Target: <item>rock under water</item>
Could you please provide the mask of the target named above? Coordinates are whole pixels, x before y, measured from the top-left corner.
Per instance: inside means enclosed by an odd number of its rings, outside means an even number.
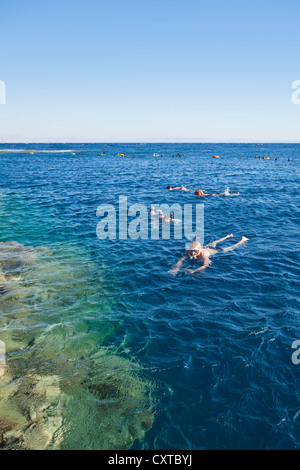
[[[7,365],[0,367],[0,447],[5,449],[28,450],[67,449],[106,449],[115,450],[129,448],[136,439],[142,439],[154,421],[149,393],[151,386],[142,376],[140,369],[134,360],[118,356],[113,347],[105,348],[101,343],[109,338],[112,328],[107,319],[100,319],[102,308],[110,308],[101,296],[101,284],[92,285],[90,271],[90,260],[69,252],[57,256],[44,247],[35,248],[23,246],[16,242],[0,243],[0,338],[6,345]],[[81,319],[82,311],[90,312],[84,296],[91,298],[96,306],[98,319],[92,332],[86,322]]]

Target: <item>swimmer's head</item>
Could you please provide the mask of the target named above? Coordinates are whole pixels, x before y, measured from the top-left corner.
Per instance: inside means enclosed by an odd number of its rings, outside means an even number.
[[[165,189],[170,190],[173,188],[170,186],[169,186]]]
[[[188,251],[188,255],[190,259],[197,259],[201,252],[201,245],[198,241],[194,240],[191,244]]]

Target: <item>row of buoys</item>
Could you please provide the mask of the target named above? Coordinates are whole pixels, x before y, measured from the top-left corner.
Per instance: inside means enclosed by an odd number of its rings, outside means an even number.
[[[157,157],[164,157],[164,154],[158,154],[156,153],[152,156]],[[178,157],[182,157],[182,155],[178,153],[177,155],[172,155],[172,158]]]
[[[82,156],[86,154],[83,152],[79,152],[78,154],[74,152],[70,152],[70,155],[74,156],[78,155]],[[129,156],[125,153],[120,153],[116,155],[118,156],[121,157]],[[101,152],[103,153],[98,153],[97,156],[105,156],[107,155],[106,152]],[[156,154],[156,153],[152,156],[159,157],[164,157],[164,154]],[[176,157],[182,157],[182,155],[181,154],[177,154]],[[34,155],[34,152],[29,152],[29,155]],[[174,158],[175,158],[175,155],[171,156]],[[65,153],[64,151],[63,153]]]
[[[255,158],[257,159],[270,160],[270,157],[266,157],[256,156]],[[274,157],[274,161],[278,161],[279,160],[278,157]],[[291,158],[289,158],[288,161],[293,161],[293,159]]]
[[[255,159],[257,159],[270,160],[270,157],[267,157],[255,156]],[[215,159],[221,158],[217,155],[213,156],[214,160]],[[274,161],[278,161],[278,157],[276,157],[275,156]],[[291,158],[288,159],[289,163],[290,162],[294,160]],[[245,157],[241,156],[240,159],[242,159]]]
[[[154,153],[153,156],[156,157],[164,157],[164,154],[162,154]],[[176,155],[172,155],[172,158],[178,157],[182,157],[183,156],[179,153]],[[106,152],[103,152],[101,153],[96,154],[99,156],[106,156]],[[118,154],[116,155],[118,156],[129,156],[125,153],[120,153]]]
[[[257,156],[256,154],[255,159],[271,160],[270,159],[270,157],[265,157]],[[165,155],[156,153],[152,156],[157,157],[162,157]],[[106,152],[101,152],[103,153],[98,153],[97,156],[106,156]],[[119,156],[127,156],[126,153],[120,153],[116,155]],[[213,157],[214,159],[218,159],[221,157],[218,155],[214,155]],[[78,155],[82,156],[86,154],[84,152],[80,152],[79,151]],[[72,152],[73,153],[69,153],[73,156],[77,155],[76,153]],[[176,157],[182,157],[182,155],[181,154],[177,154]],[[34,152],[29,152],[29,155],[34,155]],[[289,163],[290,162],[294,160],[291,158],[288,159]],[[278,158],[276,157],[275,156],[274,161],[278,161]],[[172,158],[175,158],[175,155],[172,155]],[[240,159],[242,159],[245,157],[241,156]]]
[[[103,153],[98,153],[97,156],[106,156],[106,152],[101,152]],[[119,153],[121,154],[117,154],[117,156],[127,156],[127,154],[125,153]],[[78,155],[82,156],[86,154],[84,152],[80,152],[79,151]],[[71,152],[73,153],[69,153],[73,156],[77,155],[78,154]]]

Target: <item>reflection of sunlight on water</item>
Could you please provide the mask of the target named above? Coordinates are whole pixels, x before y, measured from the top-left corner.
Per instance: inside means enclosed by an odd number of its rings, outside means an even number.
[[[126,449],[137,439],[141,439],[152,424],[153,417],[150,409],[149,384],[140,378],[141,371],[132,361],[117,356],[113,347],[104,347],[104,343],[115,330],[112,323],[105,318],[110,314],[113,303],[108,284],[102,272],[98,272],[88,256],[76,249],[59,247],[54,253],[43,249],[26,248],[18,244],[0,243],[0,339],[5,342],[8,358],[8,370],[0,381],[0,445],[5,448],[24,449],[64,448],[69,449]]]

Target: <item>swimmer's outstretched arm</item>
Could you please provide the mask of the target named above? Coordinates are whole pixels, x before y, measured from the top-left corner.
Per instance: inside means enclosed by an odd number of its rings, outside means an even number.
[[[179,260],[176,264],[169,272],[170,275],[176,276],[180,269],[181,269],[182,265],[187,258],[188,256],[187,251],[184,256],[181,258]]]
[[[211,264],[211,262],[209,258],[205,258],[203,265],[199,268],[195,270],[187,270],[188,273],[192,274],[196,274],[204,270],[210,266]]]

